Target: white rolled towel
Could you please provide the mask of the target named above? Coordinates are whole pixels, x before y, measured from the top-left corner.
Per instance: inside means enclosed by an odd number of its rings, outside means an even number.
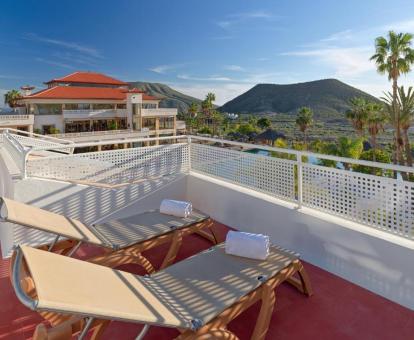
[[[160,212],[164,214],[170,215],[178,217],[188,217],[192,212],[192,205],[190,202],[174,200],[166,199],[164,199],[161,203],[160,208]]]
[[[225,245],[225,250],[227,254],[261,260],[265,260],[269,254],[269,249],[270,245],[269,236],[264,235],[260,234],[256,234],[243,232],[229,231],[226,238]]]

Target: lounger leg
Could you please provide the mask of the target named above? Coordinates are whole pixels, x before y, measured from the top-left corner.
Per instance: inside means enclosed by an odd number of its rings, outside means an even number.
[[[181,246],[183,237],[182,236],[182,232],[179,230],[175,230],[173,236],[170,247],[165,257],[161,266],[160,265],[160,270],[163,269],[172,264],[176,257],[179,249]]]
[[[262,286],[262,292],[261,307],[251,339],[254,340],[261,340],[265,339],[269,326],[275,304],[276,299],[274,286],[268,283],[264,283]]]
[[[180,340],[216,340],[214,339],[221,340],[239,340],[239,338],[233,333],[225,329],[213,329],[201,334],[197,333],[193,335],[188,336],[184,338],[179,337]]]
[[[212,227],[213,226],[213,222],[210,218],[208,221],[204,222],[203,221],[203,226],[198,230],[196,231],[196,235],[197,234],[208,240],[214,244],[218,244],[218,241],[216,236]],[[209,231],[209,233],[204,230],[206,227]]]
[[[93,328],[92,334],[90,338],[90,340],[97,340],[101,338],[105,330],[106,330],[110,323],[110,320],[100,320],[98,325]]]
[[[309,277],[302,263],[298,260],[293,263],[293,265],[298,273],[299,279],[292,276],[287,279],[287,282],[294,286],[295,287],[304,294],[308,296],[312,296],[313,295],[313,291],[311,285]]]

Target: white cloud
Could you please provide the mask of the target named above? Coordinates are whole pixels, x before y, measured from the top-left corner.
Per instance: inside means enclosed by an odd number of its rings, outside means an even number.
[[[34,33],[29,33],[25,35],[25,38],[34,41],[42,42],[48,44],[66,48],[72,50],[91,56],[95,58],[103,58],[100,52],[95,48],[90,46],[82,45],[78,43],[55,39],[40,36]]]
[[[238,65],[225,65],[227,66],[222,67],[226,70],[230,71],[241,72],[245,71],[246,70],[242,67]]]
[[[369,59],[373,49],[365,47],[352,47],[344,48],[332,47],[330,48],[314,49],[299,51],[285,52],[280,55],[288,56],[307,57],[334,69],[334,76],[339,77],[357,76],[369,71],[375,70],[374,64]]]
[[[216,22],[217,25],[223,29],[228,29],[234,26],[245,22],[251,20],[270,20],[275,18],[275,16],[271,13],[267,11],[262,10],[258,10],[256,11],[245,12],[239,13],[235,13],[227,15],[225,19]]]
[[[334,42],[338,42],[338,41],[342,42],[345,40],[349,40],[353,39],[354,36],[352,30],[348,29],[343,31],[342,31],[332,34],[329,36],[323,39],[321,39],[321,42],[325,42],[327,43]]]
[[[35,60],[39,62],[45,63],[50,65],[55,66],[62,68],[70,69],[74,69],[76,68],[68,64],[55,61],[49,60],[47,60],[43,58],[36,58]]]
[[[184,64],[163,64],[165,65],[160,65],[150,68],[149,70],[156,73],[160,74],[164,74],[175,70],[180,68],[184,66]]]
[[[387,24],[381,27],[380,30],[388,31],[393,30],[398,32],[400,31],[405,32],[414,33],[414,19],[408,19],[408,20],[396,22],[389,24]]]
[[[215,93],[216,97],[216,104],[221,105],[245,92],[256,84],[244,84],[234,83],[203,85],[188,85],[180,83],[172,83],[171,86],[176,90],[197,98],[204,99],[207,93],[211,92]]]
[[[183,80],[202,81],[231,81],[231,79],[230,78],[217,75],[214,75],[206,77],[196,77],[184,74],[177,75],[177,78]]]

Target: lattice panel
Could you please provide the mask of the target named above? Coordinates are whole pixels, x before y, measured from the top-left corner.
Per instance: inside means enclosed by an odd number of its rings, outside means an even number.
[[[212,176],[264,193],[291,201],[295,201],[295,162],[288,160],[236,151],[223,148],[193,143],[191,146],[191,170]]]
[[[323,211],[351,220],[406,237],[414,238],[414,183],[388,178],[319,166],[306,164],[303,168],[303,205]]]
[[[93,183],[104,183],[112,185],[130,183],[143,179],[150,179],[177,173],[188,172],[189,148],[187,143],[134,148],[69,155],[28,160],[28,174],[32,176],[77,181],[85,181]]]
[[[14,135],[14,136],[22,145],[32,147],[38,147],[42,148],[46,147],[50,148],[50,150],[61,147],[63,144],[53,142],[45,140],[38,138],[34,138],[18,135]],[[70,148],[65,148],[63,149],[58,149],[59,152],[64,153],[68,153],[72,152]]]
[[[25,172],[24,171],[25,155],[25,150],[13,136],[7,133],[3,133],[3,146],[7,151],[17,166],[21,173]]]

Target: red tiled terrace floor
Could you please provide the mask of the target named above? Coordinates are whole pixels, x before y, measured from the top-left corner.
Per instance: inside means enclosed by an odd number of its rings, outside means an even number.
[[[314,295],[309,298],[304,296],[287,284],[278,287],[276,304],[268,334],[266,339],[337,339],[392,340],[414,339],[414,312],[383,298],[317,267],[305,262],[304,264],[309,274],[314,291]],[[31,337],[35,327],[42,319],[35,313],[22,306],[15,296],[9,280],[9,266],[8,261],[0,261],[0,339],[27,339]],[[253,329],[259,308],[258,304],[253,306],[230,324],[229,329],[242,339],[248,339]],[[129,323],[113,322],[106,331],[104,339],[135,339],[142,326]],[[180,251],[178,261],[209,247],[211,245],[207,241],[197,236],[189,236]],[[152,327],[144,339],[171,339],[179,335],[178,331],[171,329]],[[159,264],[167,247],[160,247],[147,253],[147,257],[155,264]],[[216,223],[215,230],[224,238],[228,228]],[[142,275],[141,269],[131,265],[120,268]],[[81,248],[78,255],[90,254],[96,250],[89,248]]]

